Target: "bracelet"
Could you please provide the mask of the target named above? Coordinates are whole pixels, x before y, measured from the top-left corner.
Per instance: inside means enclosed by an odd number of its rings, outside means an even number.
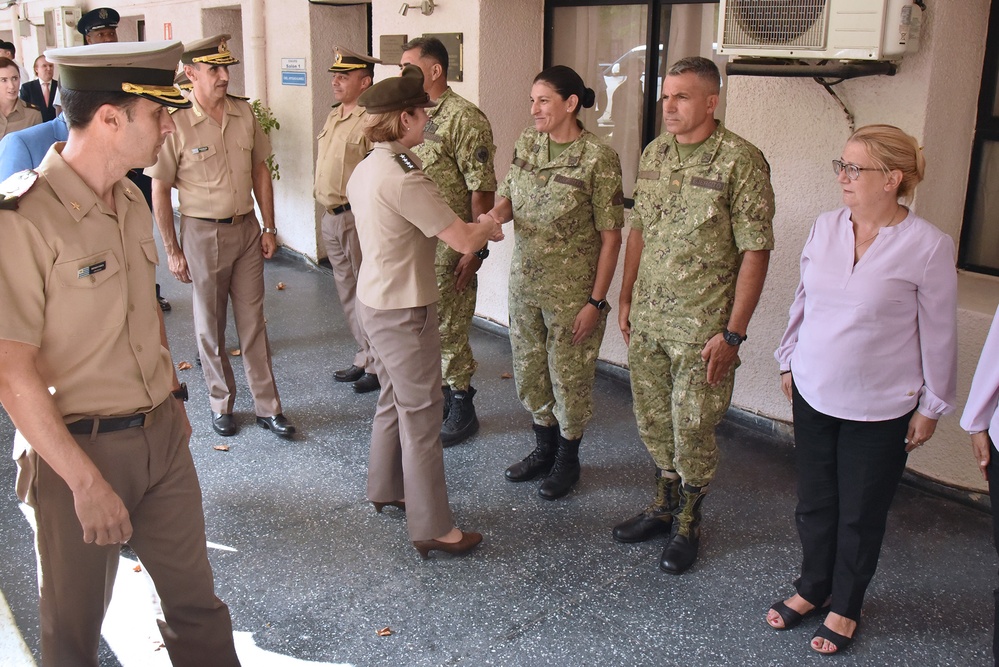
[[[789,369],[787,370],[780,371],[780,376],[787,375],[785,374],[790,374],[792,371]]]
[[[267,233],[276,235],[277,233],[277,229],[272,227],[265,227],[262,229],[262,233]]]

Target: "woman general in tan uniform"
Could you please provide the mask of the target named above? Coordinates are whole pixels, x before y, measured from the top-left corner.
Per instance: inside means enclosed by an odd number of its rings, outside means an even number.
[[[503,238],[500,226],[494,221],[466,224],[446,205],[432,181],[420,170],[418,159],[408,150],[422,141],[428,119],[424,108],[432,105],[423,89],[423,75],[419,67],[406,66],[401,76],[381,81],[364,92],[357,101],[370,114],[364,132],[374,145],[371,153],[355,168],[347,186],[363,257],[357,283],[358,314],[371,346],[381,391],[372,430],[367,493],[377,512],[388,504],[406,510],[408,530],[414,546],[424,559],[432,549],[457,554],[468,552],[483,539],[480,533],[460,531],[454,524],[448,502],[440,437],[443,409],[440,343],[436,306],[439,296],[433,265],[438,238],[463,254]]]
[[[566,495],[580,477],[578,450],[584,429],[593,413],[592,391],[596,362],[609,310],[606,297],[619,255],[623,222],[623,198],[620,160],[615,152],[583,128],[577,117],[580,109],[594,106],[594,93],[570,67],[554,66],[536,75],[531,92],[531,111],[535,125],[525,130],[515,144],[513,165],[499,188],[496,207],[480,218],[515,222],[516,236],[509,283],[510,335],[518,396],[532,416],[537,446],[526,458],[506,469],[506,479],[516,483],[545,475],[537,494],[549,501]]]

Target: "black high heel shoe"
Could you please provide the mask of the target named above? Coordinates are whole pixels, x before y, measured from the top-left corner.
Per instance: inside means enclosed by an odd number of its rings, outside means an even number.
[[[383,508],[387,506],[392,506],[397,508],[404,512],[405,512],[406,508],[404,500],[396,500],[398,501],[379,502],[375,501],[371,501],[377,513],[382,513]]]
[[[475,532],[462,532],[462,538],[458,542],[452,543],[442,542],[436,539],[413,541],[413,545],[423,559],[429,558],[429,552],[434,550],[446,552],[455,555],[460,555],[466,553],[479,544],[482,540],[482,534]]]

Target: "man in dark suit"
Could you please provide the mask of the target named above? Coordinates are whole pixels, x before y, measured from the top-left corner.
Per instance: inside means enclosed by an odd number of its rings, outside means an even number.
[[[34,62],[34,71],[37,78],[22,84],[20,90],[20,98],[27,103],[37,107],[41,113],[43,122],[53,120],[58,114],[59,110],[55,104],[58,81],[53,79],[54,65],[45,59],[44,55],[39,55]]]

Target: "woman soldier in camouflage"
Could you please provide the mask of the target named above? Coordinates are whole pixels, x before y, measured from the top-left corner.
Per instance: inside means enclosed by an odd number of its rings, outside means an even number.
[[[510,333],[518,397],[533,417],[537,446],[527,457],[505,470],[507,479],[516,483],[546,475],[537,493],[551,501],[566,495],[579,478],[578,448],[584,430],[592,414],[592,391],[596,361],[609,309],[605,299],[620,254],[623,202],[620,161],[616,153],[577,121],[578,109],[593,107],[595,94],[570,67],[554,66],[536,76],[531,91],[531,110],[535,127],[526,129],[516,143],[513,165],[499,189],[497,205],[486,215],[499,222],[514,219],[516,232],[509,287]]]

